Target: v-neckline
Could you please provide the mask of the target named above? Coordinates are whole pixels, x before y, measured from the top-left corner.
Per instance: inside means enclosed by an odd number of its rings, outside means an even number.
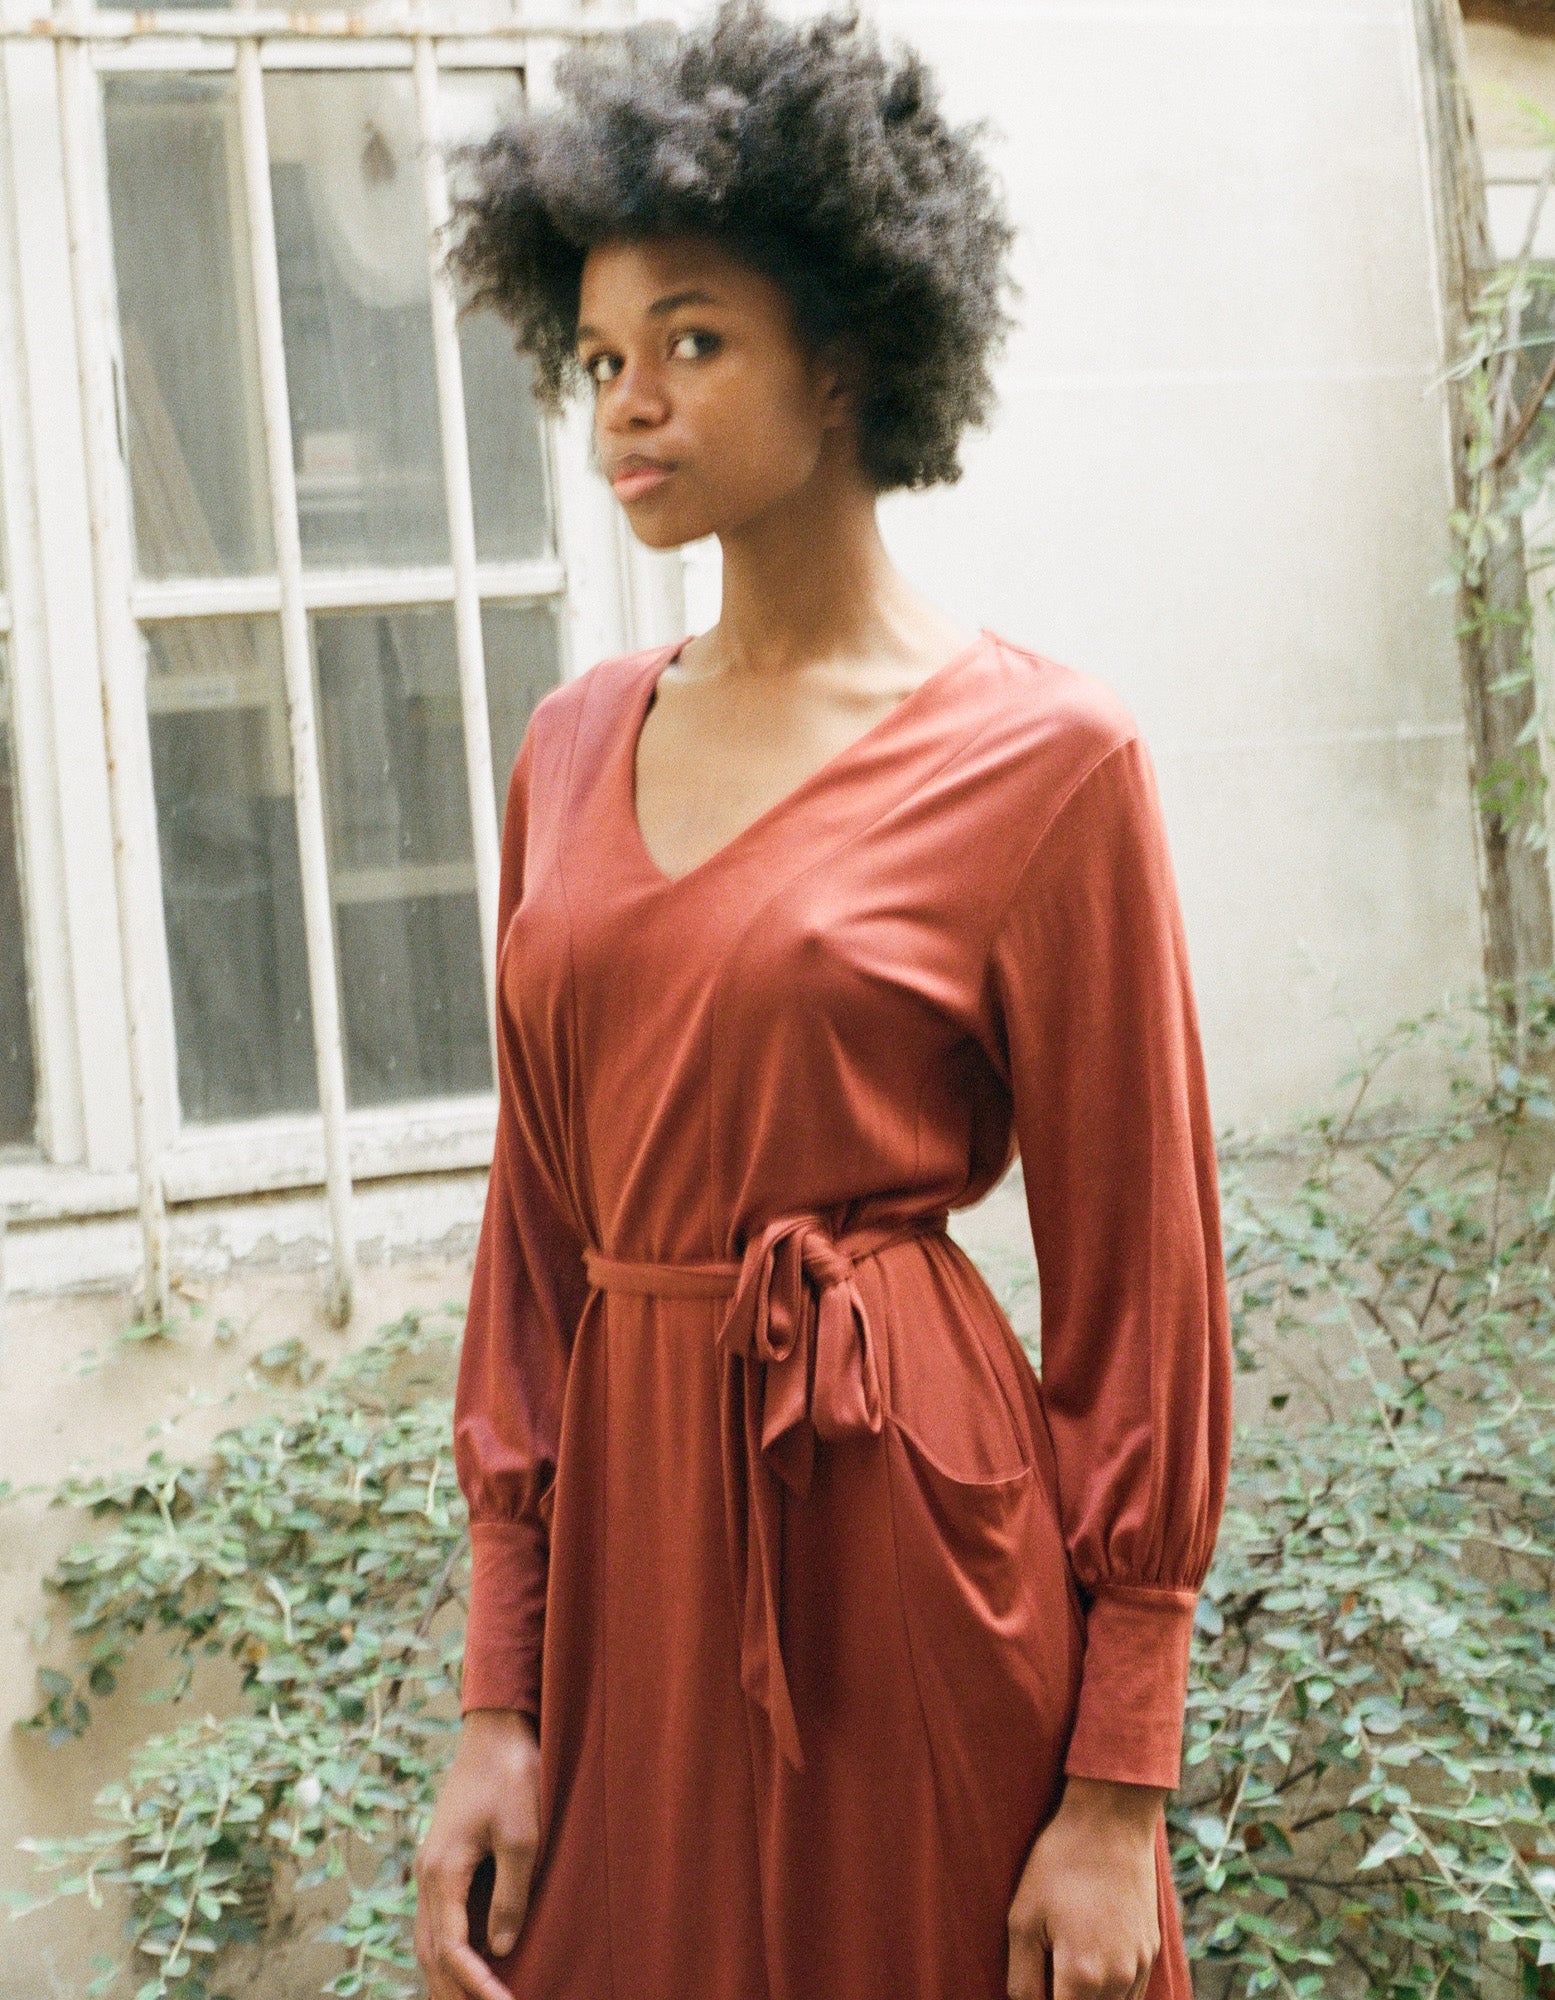
[[[649,851],[638,820],[636,797],[636,763],[641,734],[661,675],[689,642],[690,635],[656,650],[633,690],[618,768],[626,828],[638,865],[663,890],[675,889],[708,872],[847,764],[861,751],[873,746],[908,711],[913,710],[960,668],[978,656],[994,635],[980,627],[977,637],[936,668],[858,736],[840,748],[689,869],[673,876],[664,872]]]

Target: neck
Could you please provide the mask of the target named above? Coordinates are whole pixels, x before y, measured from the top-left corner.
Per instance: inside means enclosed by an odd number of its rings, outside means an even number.
[[[921,644],[927,608],[890,560],[879,531],[875,496],[855,471],[837,472],[823,461],[812,481],[784,504],[719,536],[724,557],[721,616],[708,642],[725,672],[779,674],[822,661],[911,656]]]

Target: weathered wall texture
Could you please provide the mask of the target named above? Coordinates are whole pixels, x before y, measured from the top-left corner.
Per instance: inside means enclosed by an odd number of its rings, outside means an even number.
[[[1541,5],[1524,8],[1466,8],[1465,37],[1471,70],[1470,81],[1478,136],[1486,151],[1539,144],[1541,133],[1525,107],[1530,103],[1547,117],[1555,118],[1555,6]]]
[[[1451,599],[1431,591],[1449,567],[1448,492],[1432,260],[1409,7],[1395,0],[878,0],[871,11],[925,51],[957,116],[987,114],[1001,131],[994,148],[1019,226],[1023,329],[1008,353],[997,425],[970,445],[959,487],[887,503],[890,540],[914,577],[954,614],[1104,676],[1132,705],[1156,756],[1186,911],[1218,1121],[1267,1130],[1324,1096],[1359,1042],[1480,973],[1474,866]]]

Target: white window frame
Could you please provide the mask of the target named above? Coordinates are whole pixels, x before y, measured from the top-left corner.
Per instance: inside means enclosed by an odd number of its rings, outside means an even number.
[[[306,620],[312,610],[410,604],[451,605],[458,657],[488,1026],[491,1022],[499,850],[480,623],[483,602],[551,601],[560,608],[562,674],[686,629],[682,563],[641,549],[589,464],[587,411],[579,404],[543,427],[558,545],[554,560],[492,565],[476,560],[454,299],[438,268],[431,226],[447,212],[442,161],[427,148],[422,168],[451,560],[431,568],[319,572],[301,568],[264,131],[263,74],[273,69],[388,69],[413,76],[424,133],[435,130],[439,74],[492,68],[522,74],[531,100],[542,99],[566,42],[619,30],[631,13],[589,1],[501,13],[460,0],[374,9],[367,37],[357,15],[242,9],[139,14],[81,7],[43,15],[20,0],[0,0],[0,467],[9,592],[0,609],[11,651],[16,771],[37,1049],[40,1150],[36,1161],[0,1163],[0,1208],[28,1221],[140,1208],[147,1307],[167,1309],[167,1204],[322,1184],[328,1199],[332,1317],[349,1314],[354,1272],[352,1184],[360,1178],[488,1166],[495,1118],[494,1093],[355,1111],[346,1108]],[[142,620],[259,612],[279,617],[285,660],[321,1105],[317,1113],[181,1128],[149,745]],[[101,76],[125,69],[234,72],[240,113],[277,560],[271,577],[147,583],[134,580],[123,379],[109,226]]]
[[[1549,167],[1549,149],[1545,147],[1486,148],[1483,162],[1492,248],[1498,259],[1508,263],[1520,256]],[[1547,563],[1533,564],[1528,579],[1532,634],[1532,663],[1537,682],[1538,707],[1545,723],[1536,737],[1545,787],[1546,859],[1552,902],[1555,898],[1555,744],[1551,737],[1550,719],[1555,713],[1555,622],[1552,618],[1551,590],[1555,583]],[[1546,487],[1522,516],[1524,547],[1531,560],[1534,552],[1555,548],[1555,497]],[[1540,261],[1555,259],[1555,190],[1545,189],[1532,244],[1532,255]]]

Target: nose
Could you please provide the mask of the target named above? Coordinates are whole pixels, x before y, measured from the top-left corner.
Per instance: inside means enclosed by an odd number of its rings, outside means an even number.
[[[617,432],[649,429],[663,423],[668,413],[668,402],[661,372],[649,361],[639,357],[626,356],[618,374],[608,385],[600,415],[606,428]]]

